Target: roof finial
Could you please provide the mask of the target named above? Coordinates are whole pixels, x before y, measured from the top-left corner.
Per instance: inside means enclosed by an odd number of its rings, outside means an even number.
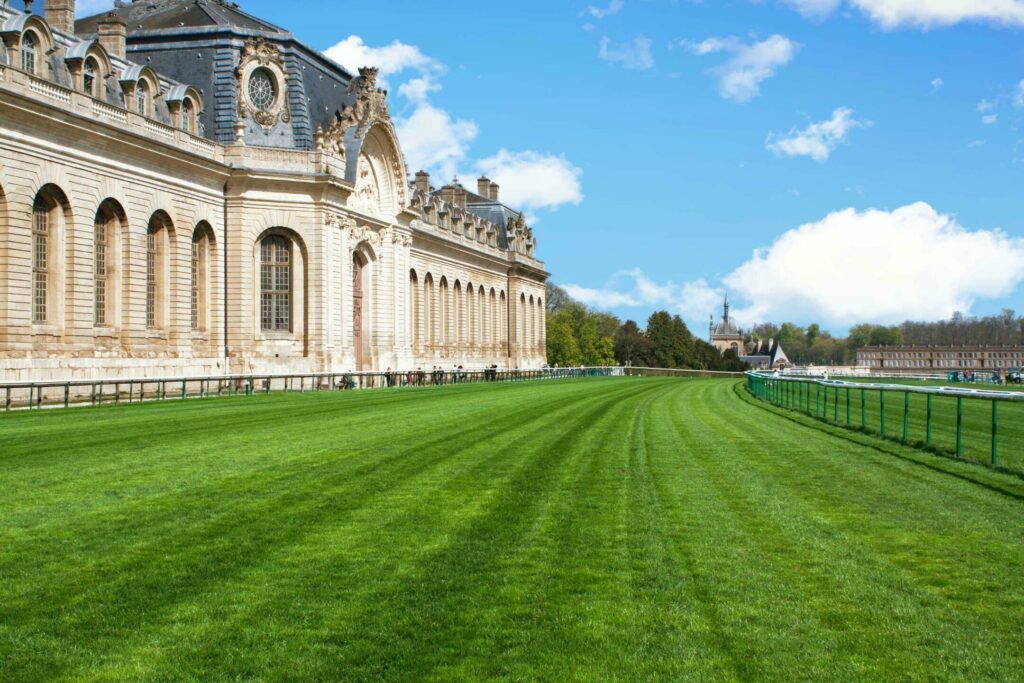
[[[724,319],[727,323],[729,320],[729,311],[730,307],[728,295],[726,293],[724,301]]]

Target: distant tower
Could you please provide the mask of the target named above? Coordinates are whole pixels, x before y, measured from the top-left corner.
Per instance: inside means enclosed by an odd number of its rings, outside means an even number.
[[[744,338],[740,329],[730,317],[730,303],[726,295],[723,305],[723,316],[716,327],[713,323],[712,317],[710,327],[710,341],[722,354],[731,349],[736,351],[737,355],[744,355]]]

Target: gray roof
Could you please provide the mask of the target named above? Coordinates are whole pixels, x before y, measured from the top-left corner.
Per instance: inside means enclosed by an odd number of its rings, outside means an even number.
[[[724,318],[715,326],[713,334],[717,337],[734,336],[743,336],[741,331],[731,318]]]
[[[502,249],[508,249],[509,242],[508,235],[508,223],[520,218],[522,214],[495,200],[482,196],[463,187],[461,183],[457,185],[465,192],[466,210],[492,223],[498,227],[497,234],[497,246]],[[441,196],[442,190],[435,190],[432,194]]]
[[[272,33],[288,33],[282,29],[242,11],[236,3],[219,0],[135,0],[129,4],[116,7],[111,11],[127,23],[129,32],[184,28],[213,27],[233,27]],[[76,34],[96,34],[98,25],[110,12],[105,12],[76,21]]]

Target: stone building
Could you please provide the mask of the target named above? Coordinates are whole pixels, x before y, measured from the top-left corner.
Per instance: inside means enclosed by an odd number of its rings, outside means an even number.
[[[535,257],[536,241],[522,214],[500,203],[498,186],[482,177],[473,192],[454,182],[436,190],[422,171],[411,183],[375,68],[352,74],[288,33],[222,0],[152,0],[119,3],[112,12],[75,22],[75,0],[48,0],[43,16],[0,3],[0,315],[0,379],[9,381],[99,377],[318,372],[442,366],[533,368],[545,364],[545,265]]]
[[[746,341],[745,335],[736,322],[730,315],[730,304],[727,296],[723,303],[723,314],[716,326],[713,316],[709,321],[709,342],[723,354],[731,350],[735,352],[741,360],[754,369],[787,367],[791,364],[779,342],[775,339]]]
[[[857,365],[879,371],[923,372],[976,370],[980,371],[1015,370],[1024,367],[1024,346],[987,346],[975,345],[953,346],[923,346],[905,345],[901,346],[868,346],[857,350]]]

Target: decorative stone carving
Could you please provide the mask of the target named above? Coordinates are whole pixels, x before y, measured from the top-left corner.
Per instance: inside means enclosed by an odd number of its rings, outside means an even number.
[[[325,216],[325,224],[330,227],[335,227],[345,230],[356,228],[357,222],[350,216],[328,212]]]
[[[239,116],[243,119],[250,117],[266,130],[273,128],[280,121],[287,123],[291,120],[287,94],[287,75],[284,62],[277,46],[262,37],[248,39],[242,50],[238,66],[235,72],[238,90]]]

